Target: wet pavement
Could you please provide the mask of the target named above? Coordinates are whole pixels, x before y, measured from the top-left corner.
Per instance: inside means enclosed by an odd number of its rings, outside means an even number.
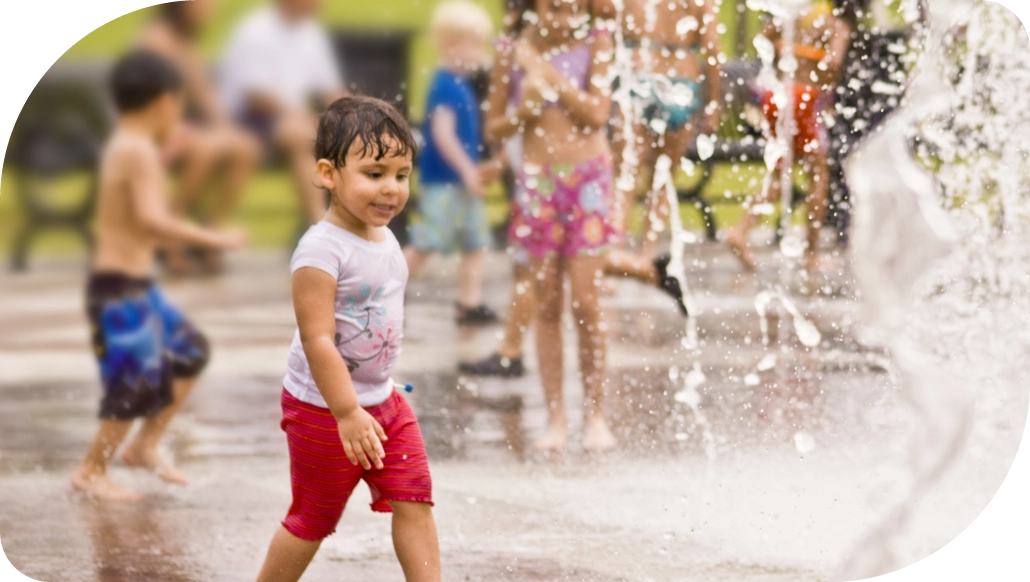
[[[529,445],[542,429],[546,412],[532,357],[526,377],[512,380],[461,378],[455,372],[457,360],[485,355],[496,345],[502,327],[458,328],[453,323],[455,261],[436,258],[409,287],[405,340],[397,380],[415,385],[410,398],[423,427],[431,459],[446,580],[697,581],[827,581],[834,567],[902,486],[909,419],[882,351],[859,340],[860,313],[841,258],[833,259],[843,272],[811,285],[787,282],[788,293],[823,334],[818,347],[805,348],[782,319],[765,347],[754,307],[754,293],[780,280],[772,263],[757,275],[742,275],[732,257],[716,244],[688,247],[692,283],[700,306],[698,350],[682,348],[684,322],[667,296],[631,281],[619,281],[605,300],[610,336],[609,409],[621,447],[606,455],[585,455],[576,444],[581,403],[571,328],[566,334],[566,400],[572,422],[572,448],[562,457],[540,458]],[[186,488],[167,486],[148,474],[115,465],[112,478],[146,492],[147,500],[134,506],[96,503],[70,491],[66,478],[92,436],[99,387],[82,311],[80,260],[45,261],[28,274],[0,277],[0,538],[11,562],[28,576],[45,581],[241,581],[253,579],[290,498],[285,439],[278,427],[281,379],[294,326],[285,253],[253,252],[234,257],[229,275],[219,279],[167,282],[167,290],[214,342],[214,360],[167,438],[168,451],[194,481]],[[1026,420],[1027,384],[1000,382],[977,389],[977,411],[969,446],[960,461],[918,507],[903,552],[909,562],[924,557],[952,539],[975,518],[997,490],[1014,457]],[[391,546],[389,518],[367,510],[368,492],[362,486],[304,580],[402,580]],[[487,267],[487,302],[502,312],[509,293],[508,263],[500,254]],[[699,423],[669,368],[675,366],[681,378],[696,362],[706,377],[697,405],[706,422]]]

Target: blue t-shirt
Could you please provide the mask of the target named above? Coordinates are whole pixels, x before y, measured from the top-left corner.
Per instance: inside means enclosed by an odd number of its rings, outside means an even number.
[[[429,88],[426,106],[426,119],[423,125],[423,134],[426,143],[420,154],[420,178],[422,183],[460,183],[461,179],[457,172],[444,161],[432,139],[431,124],[433,114],[439,107],[445,107],[453,111],[456,117],[456,133],[465,150],[474,162],[478,162],[480,157],[481,134],[479,105],[472,86],[469,80],[455,73],[445,70],[437,70]]]

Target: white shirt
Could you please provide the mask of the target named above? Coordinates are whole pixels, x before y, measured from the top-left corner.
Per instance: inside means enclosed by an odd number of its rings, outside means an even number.
[[[370,242],[324,220],[309,228],[298,244],[291,261],[291,273],[302,267],[312,267],[332,275],[337,281],[337,292],[335,301],[336,345],[347,365],[361,406],[366,408],[380,404],[390,397],[395,387],[391,375],[400,352],[403,327],[404,292],[408,277],[408,270],[400,245],[392,233],[384,228],[386,239],[381,242]],[[284,388],[297,399],[319,407],[328,408],[312,377],[298,329],[294,336],[288,358],[288,372],[284,379]]]
[[[289,106],[298,109],[306,108],[308,101],[313,95],[334,92],[342,88],[343,84],[329,38],[324,29],[312,19],[289,22],[275,5],[258,9],[243,18],[231,36],[220,67],[220,88],[226,109],[233,117],[244,113],[248,95],[253,92],[267,93]]]

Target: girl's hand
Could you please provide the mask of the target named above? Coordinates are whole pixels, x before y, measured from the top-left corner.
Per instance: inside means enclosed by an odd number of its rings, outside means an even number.
[[[383,469],[382,459],[386,456],[381,442],[386,441],[387,437],[380,424],[363,408],[358,407],[345,416],[337,420],[338,430],[346,455],[351,462],[356,464],[360,463],[365,470],[370,470],[373,466],[377,469]]]
[[[504,163],[499,159],[491,159],[481,162],[478,166],[479,176],[484,186],[492,184],[500,178],[504,170]]]
[[[544,96],[547,86],[541,74],[536,71],[529,71],[525,77],[522,86],[522,105],[528,109],[534,110],[543,106],[546,100]]]
[[[514,59],[517,66],[529,73],[537,71],[544,62],[542,57],[537,49],[530,44],[528,40],[522,39],[516,43],[514,51]]]

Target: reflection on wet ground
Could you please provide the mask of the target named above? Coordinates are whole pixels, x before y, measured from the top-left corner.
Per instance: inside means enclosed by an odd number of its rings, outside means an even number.
[[[584,455],[576,444],[582,398],[572,352],[574,333],[566,332],[566,397],[574,444],[566,455],[539,458],[529,445],[542,428],[546,411],[532,360],[525,378],[508,380],[462,377],[454,371],[457,360],[484,355],[495,346],[501,328],[459,329],[452,323],[454,262],[440,261],[426,269],[433,275],[411,283],[399,380],[416,386],[411,394],[431,455],[446,580],[673,580],[820,581],[888,499],[900,477],[907,424],[882,353],[856,341],[856,310],[846,277],[837,275],[809,286],[818,291],[794,297],[823,334],[821,345],[806,349],[783,324],[764,346],[752,298],[775,273],[744,277],[719,246],[697,246],[693,268],[700,313],[700,347],[690,353],[682,347],[683,321],[661,293],[624,281],[606,298],[610,339],[609,412],[621,447],[608,455]],[[98,385],[86,342],[78,272],[58,263],[0,284],[0,458],[0,536],[11,562],[28,575],[44,581],[189,581],[253,579],[270,536],[289,504],[288,470],[277,404],[286,352],[294,328],[285,265],[280,254],[240,256],[230,276],[219,280],[169,283],[168,291],[215,341],[215,360],[168,438],[168,450],[194,479],[189,488],[174,488],[124,466],[112,468],[114,478],[148,493],[148,499],[134,508],[97,504],[70,492],[65,479],[91,436]],[[947,542],[976,516],[996,490],[1011,462],[1025,422],[1026,394],[999,389],[978,415],[972,451],[927,502],[935,508],[918,516],[908,553],[915,560]],[[359,489],[336,534],[327,540],[305,580],[401,579],[390,545],[389,520],[365,510],[369,494]],[[712,459],[706,454],[701,425],[681,394],[682,375],[696,363],[705,375],[697,405],[713,438]],[[508,295],[507,263],[499,259],[490,266],[486,295],[501,309]]]

